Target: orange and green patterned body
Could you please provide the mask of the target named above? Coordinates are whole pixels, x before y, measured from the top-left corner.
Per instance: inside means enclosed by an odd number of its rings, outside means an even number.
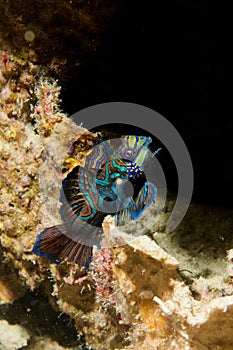
[[[157,193],[155,185],[147,181],[143,170],[144,164],[147,160],[149,152],[148,146],[151,141],[151,137],[127,135],[128,136],[122,136],[119,148],[115,150],[111,147],[111,143],[108,141],[93,148],[91,152],[86,158],[84,167],[78,166],[73,169],[63,181],[60,201],[62,202],[61,213],[63,224],[51,227],[46,229],[38,236],[33,249],[35,254],[49,258],[52,262],[57,263],[65,259],[72,261],[80,265],[88,267],[91,260],[93,246],[99,246],[102,238],[102,224],[105,217],[110,214],[115,216],[117,225],[121,225],[121,219],[127,211],[128,220],[134,220],[141,216],[144,209],[150,205],[155,198]],[[127,182],[131,184],[134,192],[129,195],[125,189]]]

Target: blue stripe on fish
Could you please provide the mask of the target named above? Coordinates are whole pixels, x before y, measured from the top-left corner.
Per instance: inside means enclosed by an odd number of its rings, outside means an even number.
[[[134,220],[140,217],[145,209],[151,204],[156,197],[157,190],[154,184],[147,182],[143,169],[146,164],[151,158],[149,155],[149,145],[151,142],[151,137],[132,135],[126,135],[121,137],[121,143],[118,150],[113,150],[110,141],[102,143],[93,149],[86,157],[84,167],[75,167],[62,182],[62,187],[60,199],[62,206],[60,212],[64,224],[51,227],[46,229],[39,234],[32,250],[35,254],[49,258],[52,262],[57,263],[65,259],[72,261],[88,268],[92,257],[92,247],[93,243],[99,247],[101,239],[100,230],[104,217],[110,213],[105,211],[106,203],[111,214],[116,216],[117,221],[117,225],[120,225],[123,217],[127,214],[130,220]],[[134,192],[132,197],[127,197],[124,191],[124,186],[118,186],[116,180],[118,179],[127,180],[133,185]],[[119,204],[124,203],[124,209],[119,211]],[[86,223],[92,226],[91,232],[90,227]],[[74,237],[74,240],[68,237]]]

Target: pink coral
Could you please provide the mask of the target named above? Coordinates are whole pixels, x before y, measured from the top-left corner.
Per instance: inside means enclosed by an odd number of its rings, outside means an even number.
[[[119,288],[118,285],[117,279],[114,277],[112,268],[113,258],[110,250],[106,248],[103,248],[95,252],[92,263],[90,269],[92,278],[95,282],[96,286],[96,301],[101,304],[105,309],[111,306],[116,308],[117,298],[117,292]]]

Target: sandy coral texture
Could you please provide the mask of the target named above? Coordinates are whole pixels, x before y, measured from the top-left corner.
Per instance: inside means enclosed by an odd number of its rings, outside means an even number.
[[[65,165],[65,169],[82,163],[86,153],[94,143],[98,135],[91,133],[79,126],[74,126],[60,108],[60,87],[58,81],[51,77],[51,66],[46,68],[38,62],[38,55],[43,55],[43,40],[47,40],[41,24],[34,17],[28,26],[21,20],[27,15],[19,15],[14,27],[11,22],[19,5],[17,1],[12,6],[8,5],[4,9],[8,24],[13,29],[0,40],[5,49],[0,50],[0,228],[1,235],[0,256],[0,350],[21,349],[91,349],[95,350],[126,349],[233,350],[232,320],[233,316],[233,269],[232,234],[232,213],[228,210],[201,206],[193,203],[184,221],[172,235],[165,235],[164,226],[172,209],[172,200],[168,201],[165,211],[155,225],[150,225],[151,229],[148,235],[134,237],[120,232],[121,245],[114,244],[114,222],[109,216],[104,223],[105,240],[111,241],[110,247],[95,251],[92,264],[88,271],[66,261],[59,265],[50,264],[49,260],[30,254],[35,240],[40,231],[60,220],[58,213],[59,205],[57,196],[62,178],[61,167],[67,156],[67,147],[76,140],[75,164],[69,161]],[[80,21],[88,23],[88,36],[99,26],[85,8],[79,14]],[[59,52],[59,42],[55,42],[52,69],[58,70],[65,65],[64,58]],[[48,2],[44,9],[41,5],[42,20],[46,23],[53,2]],[[72,2],[66,2],[65,12],[61,18],[66,24]],[[153,221],[155,208],[151,206],[143,219]],[[7,46],[7,35],[12,39],[15,54]],[[58,155],[56,161],[49,158],[48,149]],[[17,50],[27,47],[27,54],[23,57]],[[75,332],[72,336],[66,327],[67,321]],[[43,175],[50,184],[51,188],[44,186]],[[57,35],[51,28],[48,39]],[[30,327],[30,320],[34,320],[36,327]],[[47,329],[45,325],[47,317],[50,323]],[[60,139],[58,151],[55,140]],[[67,32],[72,39],[75,33]],[[96,6],[101,6],[101,2],[95,1]],[[56,327],[58,332],[49,332]],[[37,50],[32,46],[37,42]],[[38,323],[40,316],[44,321]],[[114,10],[107,1],[110,10]],[[59,327],[60,317],[63,323]],[[31,316],[31,310],[36,310]],[[45,158],[50,159],[46,164]]]

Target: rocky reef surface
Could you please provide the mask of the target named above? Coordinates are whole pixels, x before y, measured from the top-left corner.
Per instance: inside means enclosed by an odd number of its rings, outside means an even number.
[[[67,156],[67,147],[76,140],[76,161],[81,164],[87,152],[95,142],[96,136],[80,126],[74,125],[60,108],[60,86],[51,71],[61,72],[66,63],[59,50],[59,42],[54,48],[52,67],[42,64],[37,56],[43,54],[45,34],[34,18],[29,27],[23,21],[25,14],[16,21],[17,31],[1,37],[0,62],[0,228],[1,235],[0,258],[0,350],[33,349],[91,349],[95,350],[118,349],[161,349],[232,350],[233,284],[232,214],[229,209],[211,207],[192,203],[186,217],[176,231],[169,235],[163,231],[173,206],[173,198],[168,200],[164,212],[160,214],[159,220],[154,221],[156,208],[152,205],[145,213],[143,220],[149,223],[150,229],[147,235],[140,235],[140,229],[135,237],[115,229],[113,219],[109,216],[104,223],[105,240],[110,242],[109,247],[96,250],[89,271],[67,262],[56,265],[31,253],[36,236],[45,228],[60,220],[58,213],[59,205],[57,196],[63,175],[61,168]],[[16,17],[18,2],[14,2],[14,7],[6,6],[5,11],[9,25]],[[86,23],[91,19],[87,12],[81,10],[79,19]],[[47,155],[48,150],[58,155],[53,161]],[[71,5],[67,5],[63,20],[67,20]],[[33,46],[34,40],[38,40],[37,51]],[[44,22],[50,12],[44,10]],[[46,183],[55,184],[48,188],[43,181],[46,177]],[[117,233],[120,238],[120,244],[115,243]],[[55,140],[59,139],[59,152]],[[67,161],[66,166],[74,166]],[[53,2],[49,2],[47,6],[52,6]]]
[[[11,54],[1,51],[1,105],[0,117],[1,125],[1,200],[0,204],[1,220],[1,266],[0,270],[1,330],[1,349],[37,349],[42,341],[45,349],[67,347],[64,341],[67,337],[68,348],[117,349],[190,349],[228,349],[232,341],[231,324],[233,309],[232,281],[231,220],[230,211],[203,207],[193,203],[184,221],[172,236],[163,233],[165,223],[172,209],[172,200],[168,202],[166,210],[152,227],[148,236],[133,237],[125,234],[121,238],[121,245],[96,250],[89,271],[67,262],[57,265],[51,264],[47,259],[36,256],[30,253],[36,236],[44,227],[54,224],[58,210],[56,194],[59,190],[61,175],[57,169],[60,162],[64,162],[68,144],[78,139],[76,151],[78,163],[82,162],[87,151],[92,145],[97,136],[78,126],[70,131],[71,123],[59,107],[59,84],[48,76],[42,67],[29,62],[22,62]],[[52,325],[61,313],[70,316],[70,328],[76,327],[77,335],[68,336],[63,332],[63,343]],[[51,141],[55,134],[65,148],[60,150],[57,164],[43,163],[43,152],[49,145],[56,151],[58,146]],[[45,177],[54,176],[51,169],[57,170],[57,180],[48,195],[50,212],[41,192],[41,168]],[[110,237],[114,225],[110,217],[104,223],[105,237]],[[152,205],[142,220],[153,220],[154,209]],[[29,322],[35,322],[37,312],[43,319],[32,329]],[[51,308],[50,317],[44,313],[43,308]],[[67,319],[63,320],[64,327],[68,332]],[[16,339],[10,343],[12,331]],[[11,312],[18,313],[17,317],[10,316]]]

